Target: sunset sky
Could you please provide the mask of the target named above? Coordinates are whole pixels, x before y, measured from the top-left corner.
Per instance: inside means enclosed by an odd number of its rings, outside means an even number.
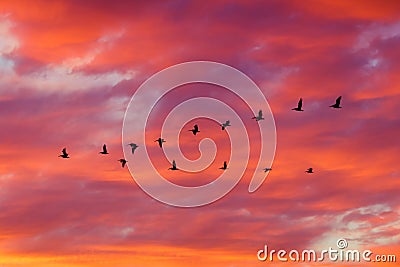
[[[397,266],[400,259],[400,173],[399,169],[400,141],[400,1],[394,1],[153,1],[0,1],[0,266],[80,267],[205,266],[211,267],[262,266],[355,266],[341,263],[299,263],[259,262],[255,253],[265,245],[276,250],[336,248],[336,239],[346,238],[350,249],[370,249],[376,254],[396,254],[398,263],[370,263],[369,266]],[[123,157],[122,128],[125,110],[132,96],[141,84],[155,73],[175,64],[195,60],[214,61],[229,65],[248,75],[259,87],[267,99],[275,119],[277,142],[273,169],[261,187],[250,195],[247,190],[251,177],[258,151],[258,129],[250,118],[252,114],[237,97],[228,94],[223,88],[207,85],[190,85],[178,88],[158,103],[149,126],[149,138],[157,139],[163,117],[182,101],[197,96],[213,97],[225,102],[239,113],[251,137],[252,149],[248,170],[238,185],[228,195],[212,204],[197,208],[176,208],[161,203],[148,196],[135,182],[127,168],[122,168],[117,160]],[[193,160],[200,156],[199,141],[203,138],[213,139],[217,148],[216,160],[202,173],[174,175],[166,169],[170,166],[154,142],[147,143],[157,168],[168,179],[180,185],[193,186],[209,183],[222,172],[218,169],[233,150],[217,123],[225,117],[221,114],[215,121],[202,118],[182,126],[179,145],[186,156]],[[196,140],[188,131],[195,122],[202,126]],[[304,112],[291,111],[301,96],[304,100]],[[339,110],[329,108],[341,94],[343,108]],[[58,158],[63,147],[67,147],[71,159]],[[98,155],[104,142],[111,155]],[[303,172],[309,167],[314,167],[314,175]]]

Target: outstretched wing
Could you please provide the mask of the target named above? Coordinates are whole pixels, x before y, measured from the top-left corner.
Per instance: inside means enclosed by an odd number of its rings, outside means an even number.
[[[198,125],[196,125],[198,124],[194,125],[194,131],[196,131],[197,133],[198,129]]]
[[[227,167],[227,163],[228,162],[224,161],[224,169],[228,168]]]
[[[339,96],[336,100],[336,105],[339,106],[340,106],[340,104],[342,96]]]
[[[105,143],[103,146],[103,152],[106,153],[107,153],[107,148]]]
[[[259,110],[258,117],[261,118],[262,118],[263,114],[262,115],[262,110]]]
[[[176,163],[174,159],[172,163],[173,168],[176,168]]]
[[[303,104],[303,101],[301,97],[298,103],[298,108],[301,109]]]
[[[66,148],[63,148],[62,151],[63,155],[67,155]]]

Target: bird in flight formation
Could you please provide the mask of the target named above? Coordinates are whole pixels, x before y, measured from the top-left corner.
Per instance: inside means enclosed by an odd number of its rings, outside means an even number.
[[[174,159],[172,162],[172,167],[169,168],[169,170],[180,170],[176,167],[176,163]]]
[[[167,142],[165,140],[160,137],[161,138],[159,138],[153,142],[158,142],[160,148],[162,148],[164,142]]]
[[[227,162],[225,161],[224,160],[223,167],[222,167],[218,169],[226,170],[227,168]]]
[[[342,96],[340,96],[336,99],[335,104],[328,106],[337,109],[343,108],[340,106],[341,102]],[[305,111],[302,109],[303,103],[303,99],[300,97],[297,107],[291,109],[297,111]],[[263,113],[262,115],[262,110],[259,110],[258,115],[251,118],[257,121],[264,120]],[[70,158],[67,152],[65,146],[62,150],[62,154],[57,156],[63,158]],[[197,124],[196,123],[190,131],[195,135],[200,132]],[[106,144],[103,144],[102,151],[98,153],[103,155],[109,154],[107,148]],[[160,149],[166,141],[161,137],[153,142],[158,142]],[[224,123],[220,124],[220,125],[224,131],[226,127],[231,126],[229,119]],[[133,155],[135,151],[139,146],[134,143],[130,143],[131,149]],[[122,168],[124,168],[128,160],[122,158],[118,160],[121,164]],[[172,161],[172,167],[168,170],[180,170],[176,166],[175,160]],[[227,170],[227,163],[228,162],[224,161],[223,167],[218,169]],[[309,168],[304,172],[309,173],[314,173],[313,168]],[[263,169],[264,173],[272,170],[272,168],[268,167]]]
[[[124,168],[127,162],[127,160],[123,159],[121,159],[117,160],[121,163],[122,167],[123,168]]]
[[[226,127],[231,126],[230,123],[230,121],[228,120],[224,123],[220,124],[220,125],[222,128],[222,130],[225,130]]]
[[[336,100],[335,104],[334,104],[329,107],[336,108],[337,109],[342,108],[340,105],[342,96],[339,96]]]
[[[328,106],[337,109],[343,108],[340,106],[341,102],[342,96],[340,96],[336,99],[335,104]],[[303,103],[303,99],[301,97],[298,103],[298,104],[299,105],[291,110],[300,111],[305,111],[302,108]],[[313,170],[313,168],[309,168],[304,172],[309,173],[314,173]]]
[[[60,157],[65,158],[69,158],[69,154],[66,152],[66,148],[63,148],[62,150],[62,154],[57,157]]]
[[[192,129],[188,131],[192,131],[193,135],[195,135],[199,132],[200,132],[198,128],[198,125],[196,125],[198,124],[194,125],[193,129]]]
[[[135,151],[138,147],[138,145],[134,143],[131,143],[127,145],[131,146],[132,152],[133,155]]]
[[[262,110],[259,110],[258,115],[253,117],[252,119],[253,119],[257,120],[255,121],[264,120],[262,112]]]
[[[301,97],[298,103],[297,107],[296,107],[291,110],[298,111],[305,111],[301,109],[303,108],[302,107],[303,101]]]
[[[342,97],[343,96],[340,96],[336,99],[335,104],[328,106],[336,109],[343,108],[340,105]],[[303,103],[303,99],[301,97],[298,103],[298,104],[299,105],[291,110],[298,111],[305,111],[302,108]]]
[[[109,154],[107,150],[106,144],[104,144],[102,148],[102,151],[98,153],[101,154]]]
[[[272,170],[272,168],[268,167],[263,169],[265,173]]]
[[[314,173],[313,170],[313,168],[309,168],[304,172],[309,173]]]

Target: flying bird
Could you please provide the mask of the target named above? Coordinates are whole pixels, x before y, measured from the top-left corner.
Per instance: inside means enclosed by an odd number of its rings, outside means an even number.
[[[222,167],[218,169],[226,170],[227,168],[227,163],[228,162],[224,161],[223,167]]]
[[[158,142],[158,143],[160,147],[161,148],[162,148],[162,144],[167,141],[165,141],[165,140],[160,137],[161,138],[159,138],[153,142]]]
[[[177,166],[176,168],[176,164],[175,160],[173,160],[172,165],[172,167],[168,169],[171,170],[178,170]]]
[[[305,111],[301,109],[303,108],[302,107],[303,101],[301,97],[298,103],[298,106],[297,107],[292,109],[292,110],[299,111]]]
[[[253,119],[257,120],[255,121],[264,120],[262,112],[262,110],[259,110],[258,115],[253,117],[252,119]]]
[[[342,108],[340,105],[342,96],[339,96],[336,100],[335,104],[334,104],[329,107],[336,108],[337,109]]]
[[[193,129],[192,129],[188,131],[193,131],[191,132],[195,135],[199,132],[200,132],[198,128],[198,127],[197,123],[196,125],[194,125]]]
[[[263,169],[265,173],[266,172],[271,171],[273,169],[271,168],[267,168],[269,167]]]
[[[230,123],[230,121],[228,120],[224,123],[219,125],[222,127],[222,130],[225,130],[226,127],[231,126]]]
[[[122,164],[122,168],[124,168],[127,162],[125,159],[119,159],[118,161]]]
[[[109,154],[107,150],[106,144],[104,144],[102,148],[103,149],[100,153],[99,151],[99,154]]]
[[[138,147],[138,145],[134,143],[131,143],[127,145],[131,146],[132,152],[133,155],[135,151]]]
[[[309,168],[304,172],[309,173],[313,173],[313,168]]]
[[[62,150],[62,154],[57,157],[60,157],[65,158],[69,158],[69,154],[66,152],[66,148],[63,148]]]

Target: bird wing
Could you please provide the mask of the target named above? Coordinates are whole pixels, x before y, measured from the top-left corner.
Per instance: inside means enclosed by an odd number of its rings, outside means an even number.
[[[227,163],[228,162],[224,161],[224,169],[228,168],[227,167]]]
[[[67,155],[66,148],[63,148],[62,151],[63,154],[66,155]]]
[[[259,110],[258,117],[262,118],[263,114],[262,115],[262,110]]]
[[[298,108],[301,109],[302,107],[303,101],[301,97],[298,103]]]
[[[342,96],[339,96],[336,100],[336,105],[338,105],[339,107],[341,100]]]
[[[103,146],[103,152],[106,153],[107,153],[107,148],[105,143]]]
[[[194,131],[196,131],[197,133],[198,129],[198,125],[194,125]]]
[[[122,167],[124,167],[126,163],[125,159],[123,162],[122,160]]]
[[[229,126],[230,125],[230,121],[228,119],[226,122],[226,126]]]
[[[174,159],[172,163],[173,168],[176,168],[176,163]]]

